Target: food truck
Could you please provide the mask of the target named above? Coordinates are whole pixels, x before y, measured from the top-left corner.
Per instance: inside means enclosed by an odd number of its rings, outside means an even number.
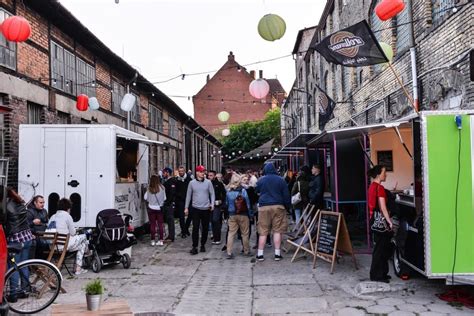
[[[114,125],[24,125],[19,127],[19,145],[18,182],[19,194],[27,201],[36,193],[44,196],[49,217],[56,212],[58,201],[65,196],[72,201],[71,215],[77,227],[96,227],[96,215],[102,210],[113,208],[133,216],[135,226],[142,226],[147,220],[145,203],[143,199],[149,178],[149,153],[148,148],[150,144],[163,144],[162,142],[151,140],[146,137]]]
[[[474,283],[474,172],[473,168],[474,154],[474,111],[458,111],[427,111],[412,114],[397,121],[325,131],[308,141],[309,149],[323,150],[328,159],[323,159],[324,169],[328,174],[330,192],[325,198],[327,207],[337,211],[344,211],[348,204],[354,204],[354,216],[345,216],[354,219],[348,221],[350,235],[363,231],[366,235],[367,246],[370,250],[370,232],[367,205],[367,189],[370,182],[366,175],[369,168],[379,163],[387,167],[387,179],[383,186],[392,193],[393,200],[388,202],[392,215],[398,218],[399,224],[395,236],[394,270],[398,276],[406,269],[415,270],[429,278],[443,278],[448,283]]]

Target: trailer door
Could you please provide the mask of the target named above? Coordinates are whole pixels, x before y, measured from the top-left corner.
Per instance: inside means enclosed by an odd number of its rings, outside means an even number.
[[[48,211],[50,217],[56,213],[58,200],[64,197],[64,184],[65,178],[64,174],[65,160],[66,149],[65,151],[65,130],[62,128],[44,128],[44,166],[43,170],[44,174],[42,178],[44,181],[43,185],[46,205],[45,206]],[[37,193],[42,194],[42,191]]]

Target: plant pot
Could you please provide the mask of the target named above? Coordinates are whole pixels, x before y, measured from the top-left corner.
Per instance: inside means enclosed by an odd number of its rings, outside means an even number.
[[[87,310],[92,311],[96,311],[100,309],[100,307],[102,300],[102,296],[101,294],[95,295],[87,295],[86,293],[87,309]]]

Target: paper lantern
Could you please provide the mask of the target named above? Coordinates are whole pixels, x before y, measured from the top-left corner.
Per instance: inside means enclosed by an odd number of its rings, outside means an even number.
[[[84,94],[80,94],[77,98],[76,107],[78,111],[87,111],[88,107],[88,96]]]
[[[385,21],[395,16],[399,13],[404,10],[405,6],[403,0],[384,0],[378,4],[375,8],[375,11],[376,15],[381,19],[379,20]]]
[[[381,47],[383,52],[389,61],[390,62],[392,62],[394,54],[391,45],[388,44],[384,42],[379,42],[380,47]]]
[[[230,135],[230,130],[228,129],[223,129],[222,132],[222,136],[226,137]]]
[[[98,110],[100,107],[100,105],[96,97],[91,97],[90,99],[89,97],[88,105],[89,103],[89,108],[92,110]]]
[[[261,79],[256,79],[251,82],[249,86],[249,91],[250,93],[254,98],[261,99],[265,98],[269,92],[270,88],[270,87],[266,80],[259,78]]]
[[[218,117],[219,121],[224,122],[228,121],[230,117],[230,114],[229,113],[225,111],[222,111],[218,113]]]
[[[8,18],[3,22],[1,27],[2,33],[7,40],[13,42],[21,42],[26,41],[29,37],[31,33],[31,28],[29,22],[24,18],[20,16],[13,16]]]
[[[267,14],[261,18],[258,24],[258,32],[262,38],[268,41],[274,41],[280,39],[285,34],[286,28],[286,24],[284,20],[279,16],[275,14]]]
[[[131,111],[135,104],[136,100],[135,96],[133,94],[127,93],[123,98],[120,106],[122,110],[127,112]]]

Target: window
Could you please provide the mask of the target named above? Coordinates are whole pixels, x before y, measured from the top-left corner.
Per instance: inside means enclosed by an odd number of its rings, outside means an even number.
[[[120,115],[125,117],[125,113],[120,107],[121,102],[125,94],[125,87],[117,82],[116,81],[112,81],[112,112]]]
[[[149,116],[149,124],[150,128],[151,128],[158,131],[163,131],[163,118],[162,111],[154,105],[150,105]]]
[[[130,118],[131,120],[135,122],[140,123],[140,100],[139,96],[133,93],[132,92],[133,97],[134,95],[136,100],[135,103],[135,104],[131,111]]]
[[[77,94],[85,94],[91,97],[96,96],[95,79],[96,81],[95,67],[88,64],[80,58],[76,58],[77,68]]]
[[[443,17],[448,15],[451,11],[451,8],[455,6],[456,0],[431,0],[432,4],[432,14],[433,22],[435,23],[440,22],[443,18]]]
[[[51,72],[52,85],[56,88],[72,95],[76,95],[75,55],[54,42],[51,42]]]
[[[176,120],[170,116],[169,118],[169,122],[168,127],[169,125],[169,131],[168,135],[173,138],[177,139],[178,135],[177,124]]]
[[[43,107],[40,105],[34,103],[28,102],[27,105],[27,123],[30,124],[41,124],[42,114]]]
[[[64,112],[58,111],[57,113],[58,119],[58,123],[61,124],[70,124],[71,122],[71,118],[69,114]]]
[[[409,20],[408,11],[408,7],[406,7],[403,11],[396,16],[396,22],[397,26],[396,33],[396,55],[399,56],[399,54],[405,51],[409,46],[409,39],[410,25],[408,24]]]
[[[7,41],[4,37],[0,31],[0,65],[9,68],[16,70],[16,43]],[[0,8],[0,24],[6,19],[12,15]]]
[[[64,60],[65,60],[64,64],[65,84],[64,91],[70,94],[75,95],[76,95],[76,82],[75,77],[76,79],[75,68],[75,55],[66,50],[64,50]]]

